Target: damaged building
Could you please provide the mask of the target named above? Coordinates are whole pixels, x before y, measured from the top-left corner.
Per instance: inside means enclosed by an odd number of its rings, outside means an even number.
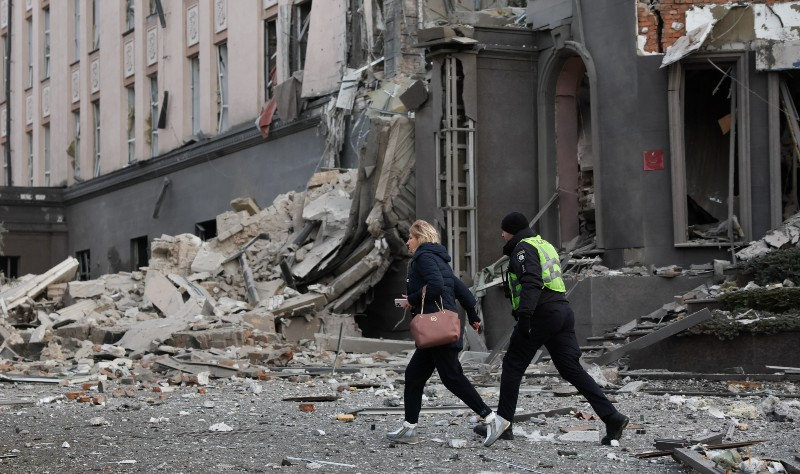
[[[524,211],[542,235],[557,245],[572,270],[570,298],[579,316],[578,333],[581,341],[648,314],[710,279],[707,271],[680,272],[719,260],[736,263],[736,252],[798,212],[798,34],[800,1],[728,2],[629,1],[610,4],[577,0],[395,0],[129,1],[110,4],[89,0],[72,2],[3,2],[0,35],[11,45],[3,71],[0,136],[4,160],[0,207],[5,228],[2,269],[8,278],[45,273],[68,257],[78,260],[74,279],[87,281],[142,269],[201,282],[253,307],[269,305],[280,291],[295,292],[308,300],[290,315],[298,321],[316,311],[355,315],[360,331],[371,337],[407,338],[407,320],[390,303],[404,288],[407,227],[417,217],[438,225],[456,271],[480,296],[489,349],[499,344],[512,321],[497,283],[502,266],[499,219],[510,210]],[[584,279],[577,270],[597,264],[606,269],[644,268],[640,278],[615,278],[612,271]],[[184,267],[161,271],[158,261],[183,258]],[[192,291],[171,279],[187,302]],[[669,279],[654,269],[678,266]],[[173,256],[174,245],[194,255]],[[198,254],[208,258],[192,268]]]

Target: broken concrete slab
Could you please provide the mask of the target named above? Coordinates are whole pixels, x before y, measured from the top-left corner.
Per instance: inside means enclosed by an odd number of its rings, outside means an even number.
[[[76,302],[76,303],[56,311],[57,317],[53,322],[54,327],[64,324],[68,321],[76,322],[82,320],[89,315],[95,312],[101,305],[100,303],[94,300],[87,299]]]
[[[594,363],[601,366],[610,363],[631,352],[639,350],[691,327],[701,323],[711,318],[713,314],[707,309],[703,309],[690,315],[679,321],[674,322],[662,328],[633,341],[607,353],[603,354],[592,361]]]
[[[266,333],[276,333],[275,318],[273,313],[263,308],[256,308],[245,313],[241,313],[239,316],[241,320],[252,326],[253,328]]]
[[[145,282],[145,296],[164,314],[168,316],[179,311],[183,305],[183,299],[179,291],[168,278],[158,271],[149,270]]]
[[[73,279],[79,267],[79,261],[73,257],[69,257],[48,271],[48,272],[25,279],[20,279],[18,284],[0,293],[0,299],[3,303],[4,312],[11,310],[24,302],[26,298],[34,299],[46,290],[49,285],[67,282]]]
[[[259,206],[253,198],[249,197],[240,197],[232,200],[230,203],[231,208],[238,213],[243,211],[252,216],[258,214],[261,210]]]
[[[152,344],[157,341],[159,343],[163,342],[171,337],[173,333],[187,329],[189,325],[189,321],[184,319],[174,318],[162,318],[144,321],[134,324],[116,344],[133,352],[150,350]]]
[[[380,339],[347,336],[343,336],[341,342],[341,350],[346,352],[365,353],[371,353],[379,351],[384,351],[390,353],[401,353],[406,351],[415,349],[415,343],[411,341]],[[314,335],[317,346],[320,350],[336,351],[339,339],[337,334],[318,334]]]
[[[72,298],[91,298],[99,296],[105,293],[106,290],[104,282],[100,280],[91,280],[87,281],[73,281],[68,283],[67,290],[68,295]]]
[[[295,297],[285,299],[279,307],[272,310],[277,317],[292,317],[310,313],[320,309],[327,303],[327,299],[325,295],[313,292],[309,292]]]
[[[205,241],[198,251],[190,267],[192,272],[198,273],[207,272],[214,276],[222,271],[222,264],[225,259],[225,256],[218,252],[211,250]]]

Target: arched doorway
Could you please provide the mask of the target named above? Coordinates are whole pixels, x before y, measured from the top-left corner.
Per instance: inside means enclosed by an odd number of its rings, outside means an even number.
[[[592,68],[587,66],[586,58],[579,52],[565,48],[557,52],[544,63],[540,94],[540,113],[539,184],[541,189],[540,202],[544,203],[556,193],[555,208],[549,210],[542,222],[542,232],[562,249],[572,251],[578,249],[590,250],[596,247],[597,218],[595,163],[598,152],[597,139],[593,132],[592,122],[594,114],[591,101]]]

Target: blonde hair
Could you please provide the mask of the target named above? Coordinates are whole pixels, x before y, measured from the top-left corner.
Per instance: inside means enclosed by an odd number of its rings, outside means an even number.
[[[420,244],[425,243],[440,243],[439,234],[433,225],[424,220],[417,220],[410,226],[409,231],[410,234],[417,238]]]

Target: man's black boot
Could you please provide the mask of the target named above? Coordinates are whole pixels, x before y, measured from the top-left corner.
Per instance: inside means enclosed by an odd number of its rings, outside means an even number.
[[[601,444],[604,445],[610,445],[612,440],[619,440],[621,437],[626,426],[628,425],[629,419],[628,417],[618,412],[617,413],[602,418],[606,426],[606,436],[602,437]]]

